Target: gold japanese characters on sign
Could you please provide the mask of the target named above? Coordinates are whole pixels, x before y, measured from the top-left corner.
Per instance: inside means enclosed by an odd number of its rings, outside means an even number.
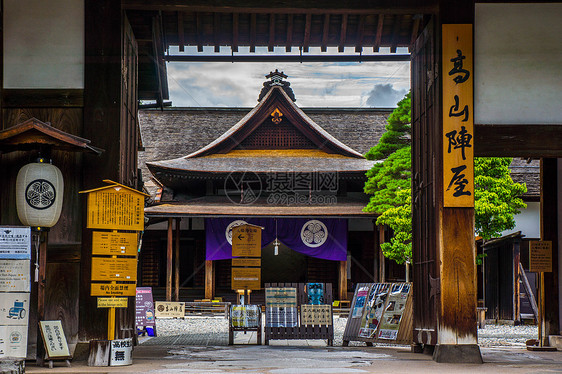
[[[322,325],[332,325],[331,305],[314,305],[302,304],[301,307],[301,325],[313,325],[317,326]]]
[[[121,284],[91,283],[91,296],[135,296],[136,292],[136,284],[133,283]]]
[[[444,24],[442,28],[443,42],[443,79],[443,171],[444,207],[474,207],[474,183],[473,110],[473,65],[472,24]]]

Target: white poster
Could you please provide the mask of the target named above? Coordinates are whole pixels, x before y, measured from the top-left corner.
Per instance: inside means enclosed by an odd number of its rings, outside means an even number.
[[[31,232],[30,227],[12,227],[2,226],[0,229],[0,259],[31,259]]]
[[[28,326],[29,310],[29,305],[30,293],[2,293],[0,299],[0,325],[15,326]]]
[[[132,365],[133,361],[132,353],[133,351],[133,342],[131,337],[126,339],[119,339],[111,341],[110,366],[119,366]]]
[[[40,326],[41,332],[46,349],[48,358],[63,358],[70,357],[70,354],[65,335],[63,330],[61,320],[56,320],[54,321],[40,321]]]
[[[30,278],[30,260],[0,260],[0,292],[30,292],[31,279]]]
[[[27,355],[27,338],[28,326],[0,326],[0,359],[9,357],[10,358],[14,358],[25,359]]]

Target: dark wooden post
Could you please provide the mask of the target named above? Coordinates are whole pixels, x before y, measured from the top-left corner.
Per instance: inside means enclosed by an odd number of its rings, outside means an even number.
[[[37,232],[36,235],[39,235],[39,239],[40,243],[39,248],[39,255],[38,292],[37,296],[38,300],[37,307],[37,322],[45,320],[45,300],[47,264],[47,244],[48,232]],[[37,329],[37,348],[36,361],[38,366],[43,366],[45,353],[45,349],[41,333],[38,324]]]
[[[385,258],[384,255],[382,251],[381,244],[385,242],[385,233],[383,224],[378,226],[379,234],[378,250],[379,264],[379,278],[380,282],[384,283],[386,280]]]
[[[552,272],[544,273],[544,294],[549,296],[545,298],[544,321],[544,333],[547,344],[549,335],[560,335],[559,299],[559,288],[560,274],[558,273],[559,253],[559,245],[558,231],[560,215],[560,203],[558,200],[558,196],[561,186],[558,184],[560,180],[561,165],[560,161],[554,158],[543,158],[541,161],[541,170],[540,185],[541,189],[540,212],[541,240],[552,241]]]
[[[175,301],[179,301],[180,272],[180,239],[181,229],[180,231],[181,218],[176,218],[176,226],[175,249],[175,264],[174,275]]]
[[[375,283],[380,281],[379,262],[379,254],[380,250],[379,239],[379,234],[378,227],[376,224],[376,220],[373,220],[373,245],[374,243],[373,252],[373,282],[376,282]]]
[[[347,261],[340,261],[339,264],[339,299],[342,300],[347,300]]]
[[[173,229],[172,218],[168,218],[167,244],[167,256],[166,279],[166,301],[171,301],[172,297],[172,276],[173,242]]]
[[[214,296],[214,287],[215,289],[214,280],[214,265],[213,261],[209,260],[205,260],[205,299],[212,299]]]

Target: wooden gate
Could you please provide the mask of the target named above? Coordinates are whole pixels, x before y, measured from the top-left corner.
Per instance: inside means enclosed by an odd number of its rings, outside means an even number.
[[[433,346],[437,344],[437,321],[439,297],[438,243],[439,211],[442,199],[440,195],[441,175],[441,166],[439,154],[442,123],[440,118],[441,108],[440,103],[441,99],[439,79],[438,41],[440,37],[435,18],[431,18],[423,31],[416,41],[412,56],[411,72],[412,76],[412,155],[413,194],[412,198],[413,220],[413,285],[414,307],[414,326],[413,339],[414,343]]]

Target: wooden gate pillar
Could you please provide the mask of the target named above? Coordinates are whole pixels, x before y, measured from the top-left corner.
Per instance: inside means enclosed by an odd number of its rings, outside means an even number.
[[[205,263],[205,299],[213,299],[215,294],[215,283],[214,266],[214,262],[211,260],[206,260]]]

